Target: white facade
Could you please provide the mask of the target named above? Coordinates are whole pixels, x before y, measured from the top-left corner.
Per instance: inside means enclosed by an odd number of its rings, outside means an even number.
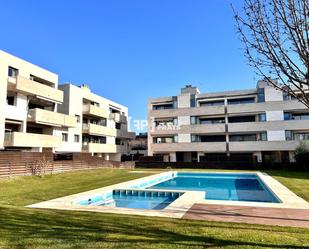
[[[23,60],[0,50],[0,150],[42,151],[63,152],[89,152],[94,155],[103,156],[107,159],[120,161],[121,154],[128,154],[127,140],[133,138],[135,134],[127,132],[127,122],[128,108],[94,94],[87,87],[78,87],[70,84],[58,86],[58,75]],[[104,125],[96,123],[97,121],[105,118]],[[95,143],[87,143],[88,137],[91,141],[95,139]],[[102,139],[96,140],[99,135]]]
[[[117,103],[92,93],[87,86],[82,86],[78,87],[71,84],[65,84],[58,87],[64,92],[65,102],[58,106],[58,111],[62,113],[77,117],[78,121],[76,127],[68,128],[68,142],[64,144],[61,148],[56,148],[56,151],[81,151],[104,157],[108,160],[120,160],[122,154],[129,154],[128,140],[134,138],[135,134],[128,131],[127,124],[128,108]],[[57,130],[58,134],[63,133],[63,131]],[[78,143],[76,140],[78,136]]]

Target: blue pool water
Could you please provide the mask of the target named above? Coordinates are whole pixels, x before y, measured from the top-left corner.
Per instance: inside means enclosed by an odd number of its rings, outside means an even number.
[[[103,204],[101,205],[103,206],[110,206],[126,208],[140,209],[144,209],[157,210],[163,209],[176,199],[177,198],[169,197],[163,197],[155,196],[157,197],[145,196],[133,196],[114,194],[111,203]]]
[[[183,192],[150,190],[140,189],[142,190],[132,189],[117,189],[103,195],[98,195],[82,200],[78,201],[78,205],[90,206],[88,205],[99,206],[104,206],[126,208],[141,209],[145,209],[158,210],[163,209],[183,194]]]
[[[251,174],[207,173],[184,173],[178,172],[177,176],[171,179],[149,187],[151,189],[163,189],[182,190],[201,191],[205,191],[205,198],[212,200],[219,200],[242,201],[265,202],[279,203],[280,201],[276,197],[259,178],[256,174]]]

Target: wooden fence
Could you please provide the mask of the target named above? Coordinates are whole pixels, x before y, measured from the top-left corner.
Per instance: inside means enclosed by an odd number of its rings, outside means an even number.
[[[54,160],[54,154],[47,152],[0,152],[0,177],[10,177],[19,176],[30,175],[38,173],[36,169],[43,166],[45,173],[57,173],[76,170],[81,170],[103,168],[107,167],[112,168],[131,168],[135,166],[130,162],[125,162],[107,161],[100,157],[91,156],[91,154],[85,153],[73,153],[70,160]]]

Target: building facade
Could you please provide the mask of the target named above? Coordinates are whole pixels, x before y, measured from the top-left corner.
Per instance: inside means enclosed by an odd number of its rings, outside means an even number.
[[[58,86],[58,75],[30,63],[0,50],[0,150],[13,150],[39,152],[45,151],[58,152],[89,152],[95,155],[103,156],[107,159],[114,160],[120,160],[121,154],[127,154],[127,140],[135,136],[128,132],[126,123],[128,112],[127,108],[94,94],[82,87],[71,85]]]
[[[277,161],[293,161],[295,149],[303,139],[306,144],[309,140],[309,110],[301,103],[282,92],[271,87],[264,81],[259,81],[255,89],[242,90],[211,93],[200,93],[198,89],[189,85],[181,89],[181,93],[177,96],[154,98],[148,100],[148,120],[149,124],[148,137],[148,156],[158,155],[163,156],[165,161],[180,161],[195,162],[222,155],[230,156],[240,154],[252,156],[256,161],[261,162],[267,158]]]
[[[69,128],[67,133],[62,129],[58,129],[57,133],[67,137],[67,141],[63,143],[63,146],[56,151],[70,151],[70,150],[87,152],[96,155],[101,156],[108,160],[120,161],[123,154],[125,155],[129,154],[129,150],[128,141],[135,138],[135,133],[131,132],[128,132],[128,108],[117,103],[92,93],[88,86],[84,85],[78,87],[71,84],[59,85],[59,89],[63,91],[65,100],[62,104],[58,106],[58,111],[65,114],[76,117],[77,121],[77,125],[75,127]]]

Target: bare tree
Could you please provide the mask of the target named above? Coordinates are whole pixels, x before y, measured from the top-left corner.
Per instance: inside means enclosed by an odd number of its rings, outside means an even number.
[[[244,5],[240,11],[235,10],[232,6],[240,39],[244,45],[244,51],[250,65],[256,69],[257,74],[261,76],[272,86],[283,91],[296,98],[309,108],[309,9],[309,0],[244,0]]]

